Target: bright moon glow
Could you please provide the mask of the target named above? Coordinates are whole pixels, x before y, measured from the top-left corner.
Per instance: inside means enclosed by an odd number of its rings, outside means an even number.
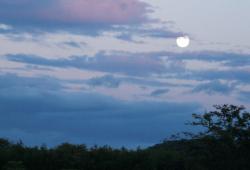
[[[190,40],[188,36],[183,36],[185,37],[178,37],[176,40],[177,46],[183,48],[185,48],[189,46],[190,42]]]

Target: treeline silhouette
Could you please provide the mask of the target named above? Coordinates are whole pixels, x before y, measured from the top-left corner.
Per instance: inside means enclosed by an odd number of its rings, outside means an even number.
[[[21,142],[13,143],[5,139],[0,139],[0,169],[3,170],[250,170],[250,113],[246,111],[243,106],[225,105],[217,106],[216,105],[215,110],[202,114],[193,114],[194,121],[189,123],[194,126],[202,126],[203,131],[195,134],[185,132],[181,135],[177,135],[173,138],[167,139],[161,143],[145,149],[129,150],[125,148],[118,149],[114,149],[108,146],[87,148],[85,145],[78,145],[65,143],[53,148],[49,148],[45,146],[35,147],[27,147]]]

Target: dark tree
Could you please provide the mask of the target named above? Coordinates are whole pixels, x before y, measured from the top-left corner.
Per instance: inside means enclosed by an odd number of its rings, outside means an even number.
[[[3,168],[3,170],[25,170],[23,163],[20,161],[9,161]]]
[[[198,114],[192,114],[195,120],[190,124],[196,126],[201,126],[204,130],[197,135],[193,135],[193,140],[191,140],[191,147],[190,151],[189,156],[194,157],[193,162],[201,164],[205,167],[209,167],[209,169],[234,169],[232,170],[250,169],[250,113],[246,111],[243,106],[227,105],[215,105],[215,110],[200,115]]]
[[[193,115],[195,121],[190,124],[197,126],[202,126],[205,130],[206,131],[199,134],[200,137],[205,136],[210,136],[219,139],[231,141],[233,144],[237,145],[243,142],[249,142],[250,138],[250,113],[245,111],[245,110],[244,106],[225,105],[219,106],[221,105],[215,105],[215,111],[211,111],[202,115],[194,114]]]

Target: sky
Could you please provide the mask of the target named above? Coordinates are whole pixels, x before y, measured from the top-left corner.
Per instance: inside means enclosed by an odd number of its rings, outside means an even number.
[[[151,146],[178,132],[194,129],[184,124],[191,119],[192,113],[203,113],[216,104],[228,104],[243,105],[250,109],[250,47],[249,43],[250,13],[248,9],[250,1],[218,0],[203,1],[197,0],[83,0],[46,0],[42,1],[30,0],[0,0],[0,136],[15,141],[20,139],[26,144],[31,146],[45,144],[49,146],[54,146],[63,142],[78,143],[84,143],[89,146],[98,145],[110,145],[114,147],[126,146],[130,148]],[[182,36],[190,36],[191,44],[186,48],[181,48],[176,45],[176,38]]]

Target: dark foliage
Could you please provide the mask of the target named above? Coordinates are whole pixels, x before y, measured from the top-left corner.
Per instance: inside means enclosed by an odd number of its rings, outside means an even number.
[[[193,114],[194,120],[191,125],[204,127],[204,131],[198,134],[184,133],[189,135],[189,138],[171,140],[167,140],[160,144],[145,149],[129,150],[125,148],[118,149],[114,149],[108,146],[87,148],[85,145],[75,145],[67,143],[62,144],[54,148],[47,148],[46,146],[36,147],[26,147],[21,142],[13,143],[5,139],[0,139],[0,169],[3,170],[186,170],[250,170],[250,114],[244,110],[243,106],[224,105],[222,106],[215,106],[216,110],[201,115]]]

